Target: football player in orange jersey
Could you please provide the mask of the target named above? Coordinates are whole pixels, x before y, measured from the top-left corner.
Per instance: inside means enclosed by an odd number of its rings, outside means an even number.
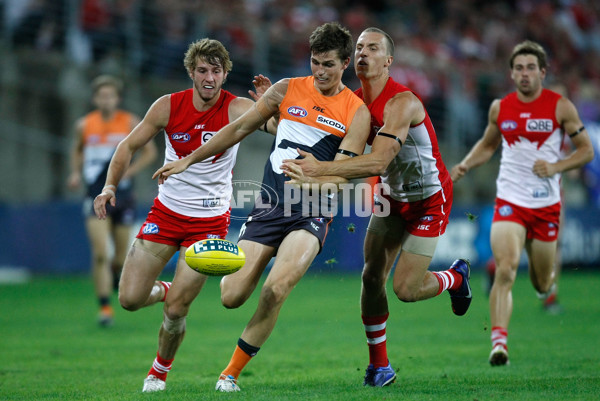
[[[107,75],[100,75],[92,81],[93,95],[92,99],[95,109],[78,120],[75,126],[75,138],[70,157],[71,172],[68,179],[69,189],[75,189],[85,182],[86,190],[83,212],[86,219],[85,224],[91,247],[92,261],[92,274],[95,292],[100,304],[99,320],[100,326],[110,326],[113,321],[113,310],[110,304],[110,295],[113,289],[117,291],[119,278],[128,249],[131,229],[135,216],[135,204],[132,185],[132,178],[147,166],[156,158],[157,152],[155,144],[150,142],[142,148],[140,154],[127,169],[126,178],[118,191],[119,202],[108,208],[108,218],[100,221],[95,217],[92,205],[93,199],[101,190],[104,185],[109,162],[118,144],[140,121],[139,117],[129,112],[119,109],[123,83],[115,77]],[[111,260],[109,252],[109,241],[113,244],[114,254]]]
[[[154,176],[166,181],[174,174],[180,174],[197,163],[234,145],[260,127],[274,115],[279,114],[279,121],[272,152],[266,164],[261,201],[250,214],[241,232],[238,244],[246,256],[246,263],[241,270],[221,280],[222,302],[227,308],[238,308],[250,297],[269,261],[276,255],[274,263],[262,288],[257,309],[241,335],[229,364],[223,371],[216,385],[218,391],[229,392],[241,390],[236,382],[242,370],[265,342],[274,328],[282,305],[294,287],[306,272],[323,245],[331,218],[326,193],[304,191],[285,184],[286,176],[280,168],[281,160],[297,155],[296,149],[312,150],[322,160],[342,159],[362,153],[368,136],[370,116],[367,107],[341,81],[344,70],[349,66],[353,47],[350,32],[336,23],[326,23],[315,29],[310,38],[312,76],[284,79],[271,86],[249,111],[240,118],[222,129],[205,145],[184,158],[166,165],[155,172]],[[304,206],[310,195],[316,195],[317,202],[313,213]]]

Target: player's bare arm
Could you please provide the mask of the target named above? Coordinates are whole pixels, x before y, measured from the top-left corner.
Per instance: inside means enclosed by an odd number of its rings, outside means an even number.
[[[312,176],[340,176],[348,179],[368,177],[383,174],[388,165],[401,150],[401,145],[406,139],[410,125],[420,123],[425,117],[423,106],[416,96],[408,91],[397,95],[388,101],[384,109],[384,125],[379,132],[385,134],[376,136],[372,144],[371,153],[343,160],[336,160],[332,162],[319,162],[312,156],[301,159],[283,161],[300,165],[305,175]]]
[[[314,168],[318,168],[319,161],[310,153],[297,148],[297,151],[304,159],[288,159],[284,160],[280,168],[292,180],[285,182],[289,184],[311,184],[315,183],[321,186],[325,184],[333,184],[337,185],[348,182],[346,178],[334,175],[305,174],[304,168],[310,171]],[[363,154],[370,129],[370,113],[366,105],[361,105],[357,111],[349,127],[346,135],[340,144],[338,151],[333,161],[340,161]],[[305,160],[306,165],[302,164]]]
[[[83,134],[84,118],[79,118],[75,125],[74,139],[70,154],[70,169],[71,171],[67,183],[69,189],[77,189],[81,184],[83,160],[83,153],[84,145]]]
[[[102,193],[97,196],[94,201],[94,210],[98,218],[102,219],[106,218],[106,203],[108,202],[115,207],[116,199],[115,194],[118,184],[125,174],[129,166],[135,152],[139,149],[146,146],[154,137],[157,133],[167,125],[170,113],[170,95],[165,95],[155,101],[142,120],[123,141],[119,143],[109,165],[106,181]]]
[[[569,156],[554,163],[551,163],[545,160],[536,160],[532,170],[534,174],[541,178],[550,177],[555,174],[580,167],[592,160],[594,156],[592,143],[575,107],[571,101],[564,97],[558,101],[556,112],[557,121],[561,124],[566,134],[569,135],[575,149]]]
[[[501,133],[497,125],[497,119],[499,114],[500,104],[500,100],[496,99],[491,104],[488,115],[488,122],[483,135],[459,164],[455,165],[451,170],[451,179],[455,182],[459,180],[471,169],[479,166],[489,160],[495,152],[502,140]]]
[[[245,137],[259,128],[270,118],[277,113],[280,104],[287,90],[289,79],[284,79],[271,86],[259,100],[255,103],[243,114],[238,118],[221,129],[205,144],[197,149],[189,155],[181,159],[164,165],[155,172],[152,177],[153,179],[158,177],[159,183],[166,179],[171,175],[180,173],[188,168],[192,164],[200,162],[207,158],[223,152],[232,146],[238,143]]]

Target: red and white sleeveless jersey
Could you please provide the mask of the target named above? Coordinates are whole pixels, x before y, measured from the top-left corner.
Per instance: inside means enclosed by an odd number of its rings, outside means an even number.
[[[389,185],[391,191],[390,196],[394,199],[401,202],[410,202],[422,200],[428,198],[441,190],[443,186],[451,185],[450,176],[442,160],[437,141],[437,137],[429,116],[425,110],[425,119],[417,125],[410,126],[406,140],[400,151],[391,162],[381,177],[382,182]],[[383,117],[384,107],[391,98],[398,93],[410,91],[410,89],[396,82],[390,76],[382,92],[368,107],[371,113],[371,131],[368,143],[371,144],[377,133],[383,125]],[[354,92],[363,100],[362,88]]]
[[[553,163],[560,159],[561,149],[564,133],[556,118],[556,107],[561,95],[544,88],[541,95],[532,102],[524,103],[518,99],[516,91],[501,99],[497,125],[502,135],[502,153],[499,174],[497,180],[497,197],[520,206],[530,208],[539,208],[549,206],[560,202],[560,173],[548,178],[539,178],[531,171],[536,160],[544,160]]]
[[[230,201],[232,193],[232,170],[235,164],[239,143],[223,153],[191,165],[188,169],[181,173],[172,175],[159,187],[158,199],[169,209],[180,214],[191,217],[210,217],[220,215],[227,212],[230,208]],[[182,91],[170,95],[171,110],[168,124],[165,128],[165,163],[171,162],[186,156],[205,143],[217,132],[223,127],[229,123],[228,106],[235,96],[223,89],[216,104],[208,110],[203,112],[197,111],[193,104],[193,89]]]

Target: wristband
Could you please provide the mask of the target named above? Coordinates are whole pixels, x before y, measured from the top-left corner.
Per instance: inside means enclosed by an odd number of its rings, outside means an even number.
[[[268,133],[267,124],[268,126],[268,119],[263,126],[263,130],[262,128],[263,131]]]
[[[377,136],[381,136],[393,139],[397,141],[400,145],[402,148],[403,144],[402,141],[396,136],[382,132],[378,132],[377,135]]]
[[[110,184],[106,185],[105,185],[103,189],[104,190],[106,188],[112,188],[113,190],[113,191],[117,189],[116,185]]]

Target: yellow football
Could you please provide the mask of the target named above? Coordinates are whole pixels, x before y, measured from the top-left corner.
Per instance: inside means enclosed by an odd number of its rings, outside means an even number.
[[[227,240],[219,239],[207,239],[198,241],[187,248],[185,252],[185,258],[188,266],[200,273],[212,276],[221,276],[230,274],[239,270],[245,264],[245,255],[242,249],[232,242]]]

